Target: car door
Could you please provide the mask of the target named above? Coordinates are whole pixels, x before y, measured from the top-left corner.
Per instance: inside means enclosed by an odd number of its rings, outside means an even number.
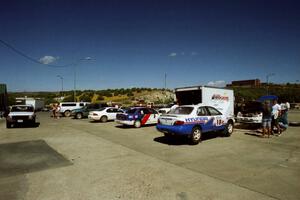
[[[150,108],[148,109],[150,114],[149,121],[149,123],[154,124],[156,124],[158,121],[159,113],[155,110]]]
[[[115,119],[116,115],[115,111],[114,113],[114,108],[109,108],[106,110],[106,114],[108,118],[108,120],[110,120]]]
[[[224,127],[224,121],[222,113],[215,108],[209,106],[207,107],[206,107],[208,111],[209,117],[210,115],[210,119],[209,122],[210,120],[209,127],[210,131],[222,130]]]
[[[199,107],[196,112],[198,121],[200,121],[197,123],[199,123],[201,127],[203,132],[207,132],[212,130],[213,122],[212,117],[211,117],[209,112],[207,108],[203,106],[204,107]]]
[[[110,116],[111,118],[109,119],[114,120],[116,119],[116,115],[119,113],[123,113],[123,111],[119,109],[115,108],[112,108],[111,111]]]

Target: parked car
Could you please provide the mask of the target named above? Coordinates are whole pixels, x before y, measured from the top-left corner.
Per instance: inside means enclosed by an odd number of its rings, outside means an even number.
[[[110,120],[115,120],[118,113],[123,113],[123,111],[114,107],[103,107],[96,111],[93,111],[89,112],[88,118],[93,121],[97,121],[106,122]]]
[[[6,128],[11,128],[12,125],[21,124],[25,124],[25,123],[33,125],[36,123],[36,115],[34,111],[34,107],[31,105],[16,105],[12,106],[8,115],[6,118]]]
[[[159,114],[158,112],[151,108],[143,107],[134,107],[130,109],[125,113],[121,114],[117,114],[117,117],[115,121],[120,124],[133,126],[137,128],[138,128],[144,125],[151,124],[157,124],[158,120]]]
[[[98,110],[104,107],[108,107],[109,106],[105,103],[97,103],[95,104],[88,104],[82,107],[83,108],[73,109],[71,112],[71,116],[77,119],[80,119],[88,117],[89,113],[89,112]]]
[[[262,122],[262,103],[257,101],[252,101],[250,102],[246,102],[242,109],[237,114],[236,120],[238,123],[257,124],[261,124]]]
[[[255,125],[255,124],[258,125],[262,123],[262,119],[263,115],[262,113],[263,103],[266,101],[271,101],[276,100],[279,98],[277,96],[273,95],[265,95],[267,96],[262,96],[258,99],[256,101],[246,102],[245,104],[237,114],[236,121],[240,123],[245,123]]]
[[[69,117],[71,115],[71,111],[75,109],[81,108],[86,105],[91,104],[88,102],[63,102],[59,104],[60,108],[60,111],[58,111],[66,117]]]
[[[201,104],[196,105],[192,105],[180,106],[173,110],[171,110],[169,114],[163,115],[159,117],[157,127],[156,125],[157,130],[163,133],[167,137],[174,135],[179,135],[188,136],[192,144],[196,144],[200,142],[202,137],[202,133],[214,131],[223,131],[225,136],[229,136],[232,134],[234,125],[234,119],[230,118],[222,113],[214,107]]]

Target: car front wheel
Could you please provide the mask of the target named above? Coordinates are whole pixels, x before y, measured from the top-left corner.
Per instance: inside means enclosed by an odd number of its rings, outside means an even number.
[[[202,133],[200,128],[198,127],[194,127],[192,131],[190,140],[191,144],[195,145],[196,144],[197,144],[201,141]]]
[[[234,126],[232,122],[230,120],[226,125],[224,131],[224,136],[227,137],[231,136],[231,135],[233,132]]]

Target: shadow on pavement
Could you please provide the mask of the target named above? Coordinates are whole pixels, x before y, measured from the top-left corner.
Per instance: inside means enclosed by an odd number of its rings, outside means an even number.
[[[188,137],[184,136],[171,136],[167,137],[163,136],[161,136],[153,139],[153,141],[164,144],[171,145],[191,145]],[[213,139],[220,137],[223,137],[219,134],[221,133],[210,132],[202,135],[201,142],[204,142],[208,140]]]
[[[25,124],[14,124],[12,128],[36,128],[40,126],[40,122],[37,122],[33,124],[23,123]]]

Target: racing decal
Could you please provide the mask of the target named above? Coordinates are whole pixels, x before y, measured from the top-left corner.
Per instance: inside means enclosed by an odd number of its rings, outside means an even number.
[[[150,117],[151,114],[145,114],[142,119],[141,122],[142,125],[146,124],[146,123]]]
[[[190,118],[185,118],[185,124],[190,124],[203,123],[207,123],[208,121],[208,117],[194,117]]]
[[[212,96],[212,100],[218,100],[229,101],[229,97],[227,96],[222,96],[219,94],[215,94]]]
[[[215,118],[214,122],[213,120],[213,125],[216,126],[220,126],[224,125],[224,120],[221,119],[223,118]]]

